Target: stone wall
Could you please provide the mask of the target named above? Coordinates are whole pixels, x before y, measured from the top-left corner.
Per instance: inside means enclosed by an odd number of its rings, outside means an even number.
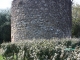
[[[72,21],[71,17],[72,19],[71,12],[71,0],[13,0],[12,4],[11,13],[11,40],[14,41],[31,39],[35,38],[36,39],[50,39],[56,37],[60,38],[71,37],[71,27]]]

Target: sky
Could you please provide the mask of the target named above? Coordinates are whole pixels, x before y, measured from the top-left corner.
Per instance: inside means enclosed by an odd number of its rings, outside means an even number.
[[[9,9],[11,6],[11,2],[14,0],[0,0],[0,9]],[[80,4],[80,0],[73,0],[75,4]]]
[[[0,0],[0,9],[6,9],[11,7],[11,2],[14,0]]]
[[[72,1],[76,4],[79,4],[80,6],[80,0],[74,0]]]

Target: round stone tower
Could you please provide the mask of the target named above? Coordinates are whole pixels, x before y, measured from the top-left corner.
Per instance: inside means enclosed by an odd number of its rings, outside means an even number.
[[[71,12],[71,0],[13,0],[12,4],[11,13],[11,39],[13,43],[13,41],[24,40],[36,38],[34,39],[50,39],[55,37],[60,38],[71,37],[71,24],[72,20],[71,17],[72,19]]]

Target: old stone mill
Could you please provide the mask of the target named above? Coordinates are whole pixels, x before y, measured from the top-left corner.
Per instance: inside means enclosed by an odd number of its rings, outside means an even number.
[[[71,11],[71,7],[72,1],[70,0],[14,0],[12,1],[11,14],[11,41],[25,40],[30,39],[51,39],[55,37],[60,38],[71,37],[71,28],[72,20]]]

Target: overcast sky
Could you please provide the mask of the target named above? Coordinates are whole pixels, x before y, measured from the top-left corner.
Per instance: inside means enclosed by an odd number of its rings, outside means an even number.
[[[0,0],[0,9],[6,9],[11,7],[11,2],[14,0]],[[73,0],[75,4],[78,3],[76,4],[80,4],[80,0]]]

